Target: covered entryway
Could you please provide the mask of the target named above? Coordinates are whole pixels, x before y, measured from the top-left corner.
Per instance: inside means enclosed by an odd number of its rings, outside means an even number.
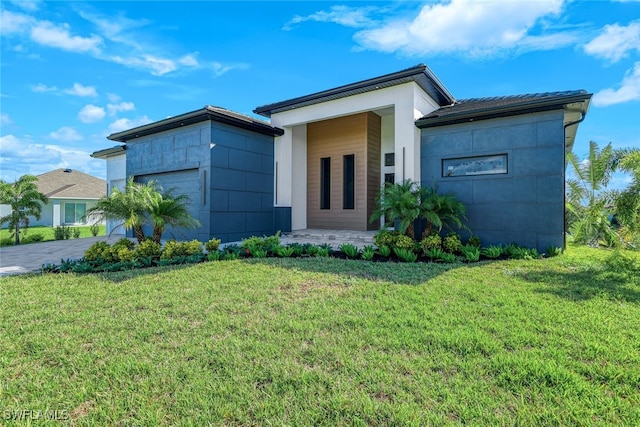
[[[378,223],[370,223],[369,219],[375,208],[375,198],[379,191],[381,179],[381,117],[373,112],[356,114],[307,124],[307,224],[309,228],[356,230],[374,230],[378,228]]]

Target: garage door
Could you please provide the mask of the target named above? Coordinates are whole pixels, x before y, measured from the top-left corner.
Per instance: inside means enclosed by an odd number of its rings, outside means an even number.
[[[199,214],[201,202],[201,186],[198,168],[180,171],[136,176],[136,181],[146,183],[151,180],[157,181],[164,191],[173,190],[172,193],[175,196],[183,194],[190,198],[190,203],[188,207],[190,213],[194,218],[199,219]],[[180,228],[175,229],[167,228],[167,232],[163,235],[163,240],[168,240],[174,238],[180,240],[197,238],[197,230],[192,230]],[[145,233],[152,231],[145,229]]]

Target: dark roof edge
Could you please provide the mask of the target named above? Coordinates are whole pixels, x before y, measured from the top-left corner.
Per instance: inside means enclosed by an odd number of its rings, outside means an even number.
[[[479,120],[485,120],[502,117],[561,109],[566,105],[571,103],[589,101],[593,94],[584,92],[586,93],[568,96],[560,96],[553,98],[549,98],[542,100],[530,101],[520,104],[488,108],[447,115],[443,117],[434,117],[418,119],[415,123],[418,128],[425,128],[442,126],[462,123]],[[586,113],[587,105],[582,113]]]
[[[124,153],[126,150],[126,146],[122,145],[96,151],[94,153],[90,154],[90,157],[95,158],[105,159],[121,153]]]
[[[254,113],[269,117],[273,110],[280,109],[284,107],[314,100],[341,93],[359,89],[406,77],[417,76],[424,73],[434,83],[434,87],[441,93],[441,95],[452,103],[456,100],[451,93],[446,89],[442,83],[428,67],[424,63],[419,65],[403,70],[341,86],[334,88],[287,100],[261,106],[253,110]]]
[[[132,139],[157,133],[208,120],[216,121],[271,136],[279,136],[284,134],[284,130],[272,126],[265,122],[260,121],[256,119],[226,110],[207,105],[204,108],[134,128],[129,130],[111,134],[107,138],[114,141],[125,142]],[[229,114],[223,111],[229,111]]]

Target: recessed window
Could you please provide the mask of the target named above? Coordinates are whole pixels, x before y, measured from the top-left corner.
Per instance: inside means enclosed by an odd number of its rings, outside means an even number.
[[[343,156],[343,209],[354,209],[355,189],[355,154]]]
[[[331,168],[331,160],[328,156],[327,158],[321,158],[320,173],[321,173],[320,182],[321,186],[320,191],[320,209],[330,209],[330,188],[331,176],[330,172]]]
[[[450,159],[442,159],[442,177],[468,176],[494,174],[506,174],[508,170],[507,154],[502,154],[498,155],[492,155]]]
[[[385,166],[394,166],[395,164],[395,153],[385,153]]]
[[[384,176],[384,182],[387,183],[391,183],[391,184],[395,183],[395,173],[386,173]]]
[[[65,203],[65,213],[64,220],[65,224],[71,224],[82,223],[86,210],[86,203]]]

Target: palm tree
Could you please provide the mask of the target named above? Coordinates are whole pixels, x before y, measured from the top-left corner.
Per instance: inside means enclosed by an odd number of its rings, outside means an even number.
[[[152,238],[154,242],[159,243],[164,232],[167,226],[190,228],[194,228],[200,225],[199,221],[193,218],[187,209],[190,199],[187,195],[179,195],[174,197],[171,190],[164,193],[157,192],[152,194],[148,200],[148,204],[146,212],[150,221],[153,226],[153,231]]]
[[[115,187],[111,194],[100,199],[95,207],[87,210],[85,216],[96,215],[103,219],[119,221],[123,221],[122,224],[127,230],[132,229],[136,238],[139,243],[145,240],[143,226],[146,221],[145,214],[148,206],[153,194],[158,192],[156,181],[150,181],[146,184],[136,183],[131,176],[126,183],[124,192]]]
[[[459,228],[466,228],[461,221],[466,220],[466,208],[463,203],[459,201],[455,195],[450,193],[443,194],[439,194],[436,187],[433,188],[426,186],[420,188],[419,192],[420,204],[420,213],[419,217],[425,219],[427,223],[424,234],[429,235],[435,227],[439,233],[444,226],[452,231],[452,224]]]
[[[0,218],[0,224],[8,223],[10,229],[12,229],[12,235],[15,236],[15,245],[20,244],[20,225],[27,229],[29,225],[29,216],[32,216],[39,220],[41,216],[42,205],[48,203],[48,198],[43,194],[39,192],[36,183],[39,179],[33,175],[26,174],[20,177],[17,181],[11,184],[0,179],[0,204],[5,204],[11,206],[11,213]]]
[[[617,237],[609,219],[612,212],[610,208],[612,204],[611,194],[604,191],[617,167],[620,159],[614,151],[610,143],[601,150],[596,142],[591,140],[588,157],[581,161],[573,152],[568,153],[567,158],[576,175],[577,179],[568,179],[567,210],[571,218],[570,229],[575,242],[596,245],[602,242],[609,246],[616,245]]]
[[[613,192],[615,210],[616,214],[616,218],[633,240],[634,238],[640,241],[640,149],[623,149],[616,152],[620,160],[619,167],[621,170],[630,174],[632,179],[628,187],[621,191],[617,191]]]
[[[407,179],[400,183],[386,183],[376,198],[376,209],[370,218],[370,222],[377,220],[384,216],[385,226],[392,226],[397,220],[397,230],[404,234],[408,234],[413,223],[420,216],[419,202],[417,184],[409,179]]]

